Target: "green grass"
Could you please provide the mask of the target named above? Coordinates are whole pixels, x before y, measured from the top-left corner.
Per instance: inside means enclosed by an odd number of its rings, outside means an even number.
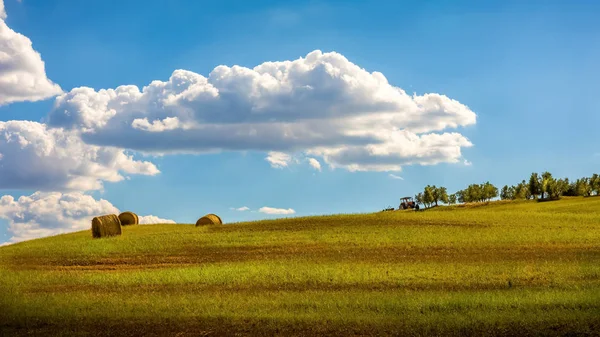
[[[600,335],[600,198],[566,198],[555,202],[501,202],[475,207],[442,207],[422,212],[406,211],[296,218],[197,228],[192,225],[150,225],[124,227],[122,236],[93,241],[90,230],[25,242],[0,248],[0,330],[10,335],[224,335],[473,335]]]

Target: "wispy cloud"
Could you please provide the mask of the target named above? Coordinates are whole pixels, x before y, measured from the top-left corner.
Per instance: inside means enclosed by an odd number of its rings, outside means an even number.
[[[312,167],[316,170],[321,171],[321,165],[319,161],[317,159],[313,158],[308,158],[308,161],[311,167]]]
[[[283,168],[288,166],[292,160],[291,156],[285,153],[273,151],[271,151],[265,159],[267,161],[270,163],[271,167],[276,168]]]
[[[246,211],[250,210],[250,208],[246,206],[241,206],[243,207],[236,208],[232,207],[230,208],[231,210],[240,211]]]
[[[404,180],[404,178],[400,176],[393,174],[389,174],[389,177],[393,179]]]
[[[287,215],[291,214],[295,214],[295,210],[294,210],[290,208],[286,209],[267,207],[266,206],[259,209],[259,212],[267,214],[272,214],[283,215],[283,214]]]
[[[464,165],[467,166],[472,166],[472,162],[469,161],[465,159],[464,161]]]

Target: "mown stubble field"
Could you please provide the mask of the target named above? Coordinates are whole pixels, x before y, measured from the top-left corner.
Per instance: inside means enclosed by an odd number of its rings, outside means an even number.
[[[455,335],[459,336],[600,335],[600,197],[572,198],[547,203],[527,202],[494,203],[479,207],[443,207],[423,212],[406,211],[284,219],[198,228],[192,225],[147,225],[124,227],[123,236],[93,241],[90,231],[68,234],[0,247],[0,330],[3,335],[117,335],[134,336],[170,335],[187,336],[210,335]]]

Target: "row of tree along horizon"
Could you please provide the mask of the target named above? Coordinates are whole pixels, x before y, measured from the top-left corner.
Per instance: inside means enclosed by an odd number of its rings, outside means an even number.
[[[506,185],[499,190],[498,188],[489,182],[481,184],[471,184],[465,189],[449,195],[446,188],[427,185],[422,192],[415,195],[415,202],[429,207],[436,206],[440,203],[450,204],[480,202],[486,202],[498,197],[503,200],[527,200],[536,199],[540,201],[551,200],[556,200],[563,196],[585,196],[600,195],[600,175],[594,174],[590,177],[584,177],[570,182],[568,178],[558,179],[554,178],[550,172],[545,172],[541,174],[533,172],[528,181],[524,180],[516,185],[510,186]]]

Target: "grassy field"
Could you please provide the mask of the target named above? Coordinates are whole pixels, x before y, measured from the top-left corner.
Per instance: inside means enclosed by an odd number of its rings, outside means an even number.
[[[192,225],[149,225],[125,227],[121,237],[93,240],[90,231],[80,232],[25,242],[0,248],[0,331],[8,335],[164,335],[191,336],[214,335],[452,335],[460,336],[539,335],[600,336],[600,197],[587,198],[568,198],[554,202],[500,202],[478,207],[443,207],[422,212],[406,211],[284,219],[198,228]]]

